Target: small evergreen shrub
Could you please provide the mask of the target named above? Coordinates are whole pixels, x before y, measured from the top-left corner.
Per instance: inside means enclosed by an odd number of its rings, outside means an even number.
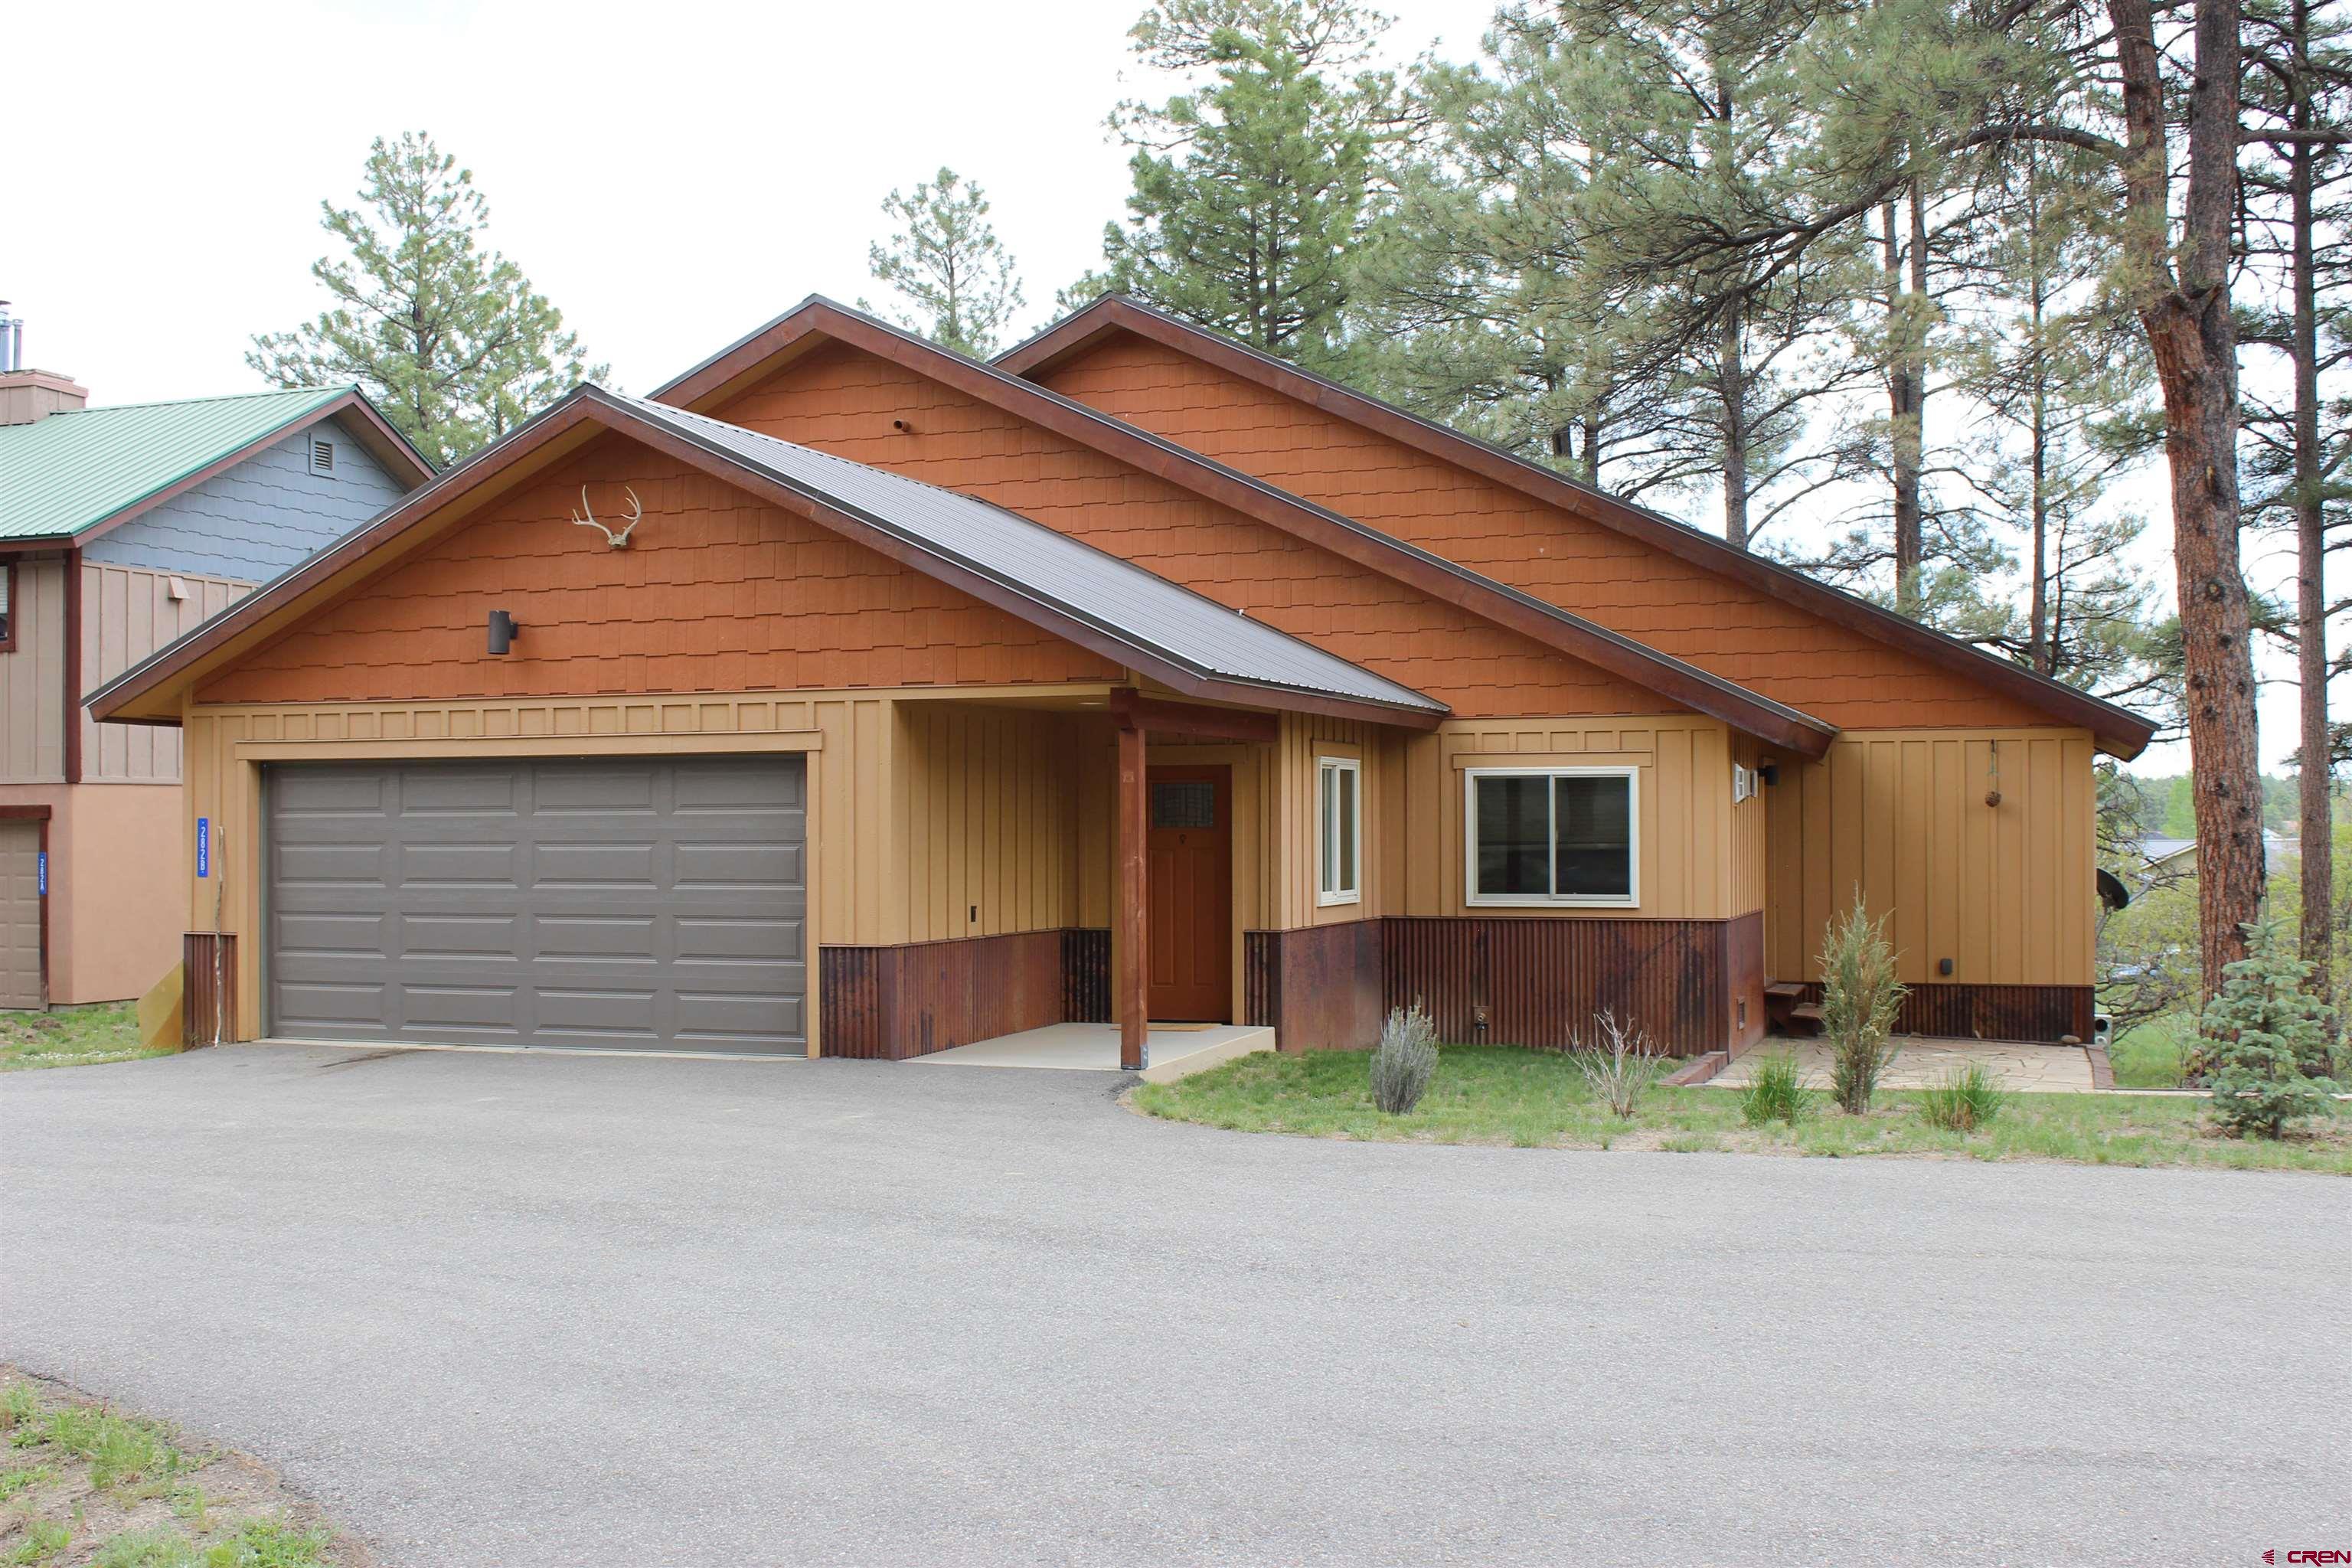
[[[2273,921],[2248,923],[2249,956],[2225,966],[2223,984],[2200,1016],[2200,1046],[2217,1119],[2235,1135],[2277,1139],[2296,1120],[2330,1113],[2336,1084],[2326,1077],[2333,1012],[2306,991],[2312,968],[2287,950]]]
[[[1881,1074],[1895,1054],[1891,1030],[1906,988],[1896,977],[1896,953],[1885,937],[1882,921],[1871,919],[1859,896],[1845,915],[1827,931],[1822,950],[1822,1033],[1832,1055],[1832,1095],[1845,1111],[1857,1115],[1868,1112]]]
[[[1631,1120],[1661,1070],[1662,1062],[1645,1033],[1637,1026],[1629,1029],[1620,1024],[1612,1011],[1605,1010],[1593,1018],[1596,1043],[1587,1047],[1580,1035],[1571,1034],[1570,1052],[1591,1091],[1622,1120]]]
[[[1941,1081],[1922,1091],[1921,1111],[1931,1125],[1965,1135],[1993,1121],[2009,1100],[2008,1092],[2000,1087],[1997,1076],[1982,1063],[1970,1063],[1947,1073]]]
[[[1370,1063],[1370,1093],[1376,1107],[1384,1113],[1400,1116],[1412,1110],[1425,1093],[1438,1058],[1433,1025],[1418,1000],[1410,1007],[1391,1010]]]
[[[1740,1096],[1743,1118],[1750,1126],[1761,1126],[1777,1119],[1792,1126],[1811,1116],[1818,1093],[1805,1085],[1796,1059],[1783,1052],[1759,1059]]]

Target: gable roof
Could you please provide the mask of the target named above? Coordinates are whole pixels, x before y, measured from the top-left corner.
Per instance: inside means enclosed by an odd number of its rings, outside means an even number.
[[[1213,501],[1218,502],[1486,620],[1807,757],[1824,755],[1836,727],[1507,585],[991,365],[957,354],[887,323],[819,296],[814,295],[648,395],[653,401],[687,408],[711,408],[824,341],[846,343],[922,374]]]
[[[2087,728],[2102,749],[2127,760],[2144,750],[2157,729],[2151,721],[1965,643],[1698,529],[1273,357],[1223,335],[1120,295],[1106,295],[1037,332],[994,360],[994,368],[1027,378],[1040,377],[1110,334],[1123,331],[1169,347],[1557,508],[1561,508],[2010,697],[2067,724]]]
[[[319,605],[315,593],[362,570],[373,552],[521,468],[521,461],[585,426],[619,431],[1125,667],[1139,669],[1189,695],[1431,728],[1448,711],[1444,705],[1119,559],[987,502],[699,416],[584,385],[504,439],[91,694],[88,706],[100,720],[123,714],[142,698],[201,676],[208,659],[227,658],[273,622],[288,625]],[[155,711],[124,715],[172,721]]]
[[[374,409],[355,386],[291,388],[209,398],[61,411],[26,425],[0,426],[0,541],[78,541],[95,536],[227,468],[298,429],[347,413],[366,434],[365,443],[405,489],[430,476],[433,468]]]

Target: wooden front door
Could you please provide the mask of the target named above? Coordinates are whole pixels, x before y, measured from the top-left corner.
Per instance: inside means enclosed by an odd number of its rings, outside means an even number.
[[[1228,766],[1152,766],[1148,769],[1149,943],[1150,953],[1148,1013],[1152,1021],[1231,1021],[1231,779]]]

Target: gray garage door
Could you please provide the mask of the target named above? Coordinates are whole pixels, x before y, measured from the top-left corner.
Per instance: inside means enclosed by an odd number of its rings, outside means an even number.
[[[267,770],[268,986],[271,1032],[290,1037],[805,1054],[805,772],[800,759],[711,759],[285,765]]]

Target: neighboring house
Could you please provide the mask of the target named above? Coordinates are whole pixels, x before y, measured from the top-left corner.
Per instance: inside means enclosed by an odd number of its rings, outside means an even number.
[[[2150,876],[2196,875],[2195,838],[2151,836],[2142,841],[2141,851]],[[2300,848],[2297,839],[2265,828],[2260,837],[2266,872],[2299,861]]]
[[[411,489],[430,469],[352,388],[328,388],[87,409],[85,389],[51,372],[0,369],[0,1007],[27,1007],[137,997],[177,963],[187,901],[178,894],[184,836],[179,736],[171,731],[97,725],[82,710],[82,694],[195,626]]]
[[[2152,733],[2144,721],[1677,524],[1124,300],[1110,300],[982,365],[827,301],[811,300],[641,401],[587,387],[92,697],[100,717],[184,731],[194,815],[228,834],[215,879],[186,881],[189,914],[234,933],[238,1035],[905,1057],[1057,1021],[1117,1019],[1134,1063],[1147,1018],[1271,1024],[1286,1050],[1369,1044],[1387,1006],[1424,999],[1446,1038],[1561,1045],[1608,1007],[1673,1052],[1745,1048],[1764,1032],[1766,1001],[1806,994],[1823,924],[1857,892],[1891,919],[1914,1028],[2049,1039],[2091,1032],[2095,753],[2137,754]]]

